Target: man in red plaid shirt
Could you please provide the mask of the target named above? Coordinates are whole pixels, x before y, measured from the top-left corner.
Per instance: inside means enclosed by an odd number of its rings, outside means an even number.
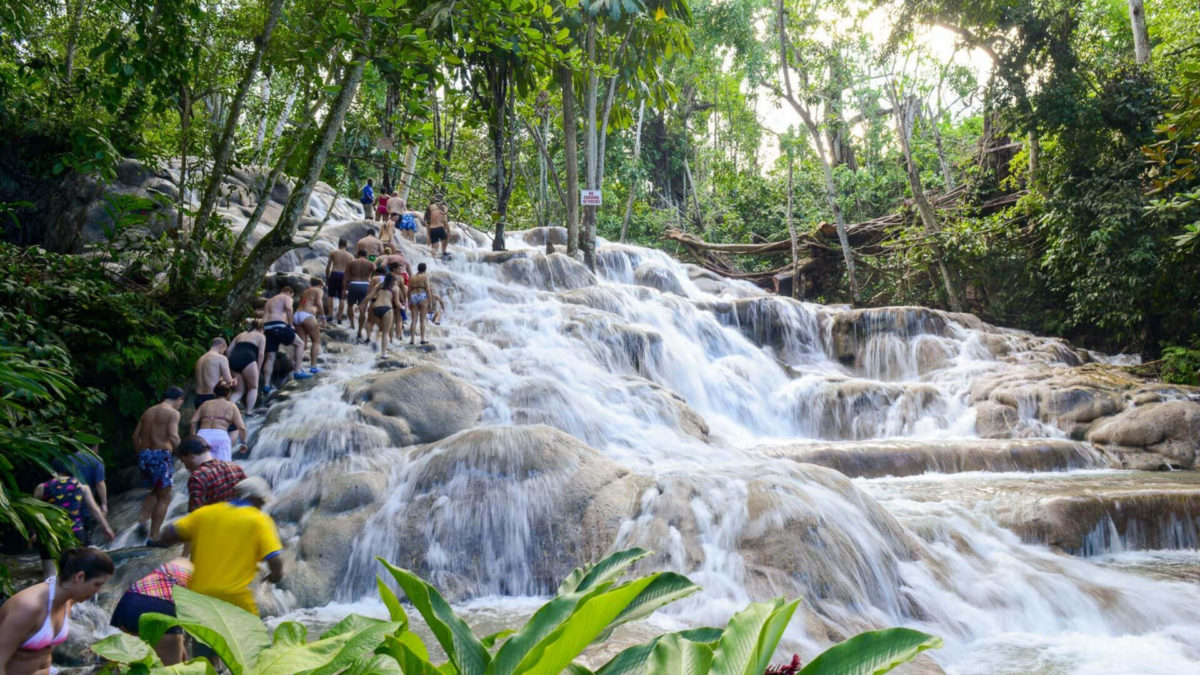
[[[187,511],[191,512],[203,506],[228,500],[233,497],[235,485],[247,477],[241,467],[235,463],[214,458],[210,453],[209,447],[202,437],[191,436],[181,442],[177,450],[178,455],[191,474],[188,483],[189,501]]]

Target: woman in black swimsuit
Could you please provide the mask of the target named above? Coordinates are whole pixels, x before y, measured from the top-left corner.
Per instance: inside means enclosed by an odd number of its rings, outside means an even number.
[[[397,290],[395,286],[396,278],[393,274],[386,274],[383,283],[376,288],[369,301],[371,306],[371,312],[376,319],[381,333],[381,347],[380,354],[381,358],[386,358],[394,320],[400,308]],[[373,325],[368,327],[367,338],[369,342]]]
[[[250,329],[236,336],[228,352],[228,356],[231,372],[238,375],[236,388],[230,400],[236,405],[244,395],[246,414],[253,412],[257,398],[260,372],[265,354],[265,338],[262,321],[256,319],[251,324]]]

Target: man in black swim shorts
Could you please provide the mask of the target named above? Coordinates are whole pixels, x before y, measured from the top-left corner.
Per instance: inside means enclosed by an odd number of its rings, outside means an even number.
[[[356,258],[347,265],[345,276],[347,284],[347,310],[350,320],[350,327],[355,329],[356,306],[364,302],[370,289],[370,280],[375,268],[374,264],[368,260],[366,251],[359,249]],[[360,335],[364,327],[359,324],[358,329]]]
[[[277,295],[269,299],[264,309],[263,321],[266,340],[264,368],[261,376],[264,386],[264,394],[270,394],[273,390],[270,384],[274,371],[275,356],[281,346],[292,346],[293,374],[294,379],[307,379],[314,376],[301,368],[303,342],[298,339],[293,326],[293,309],[294,291],[290,286],[284,286]]]

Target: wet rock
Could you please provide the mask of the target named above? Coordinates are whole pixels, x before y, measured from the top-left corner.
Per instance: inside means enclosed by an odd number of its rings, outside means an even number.
[[[1131,408],[1116,416],[1101,422],[1088,433],[1088,440],[1117,455],[1123,468],[1154,470],[1195,468],[1197,455],[1200,450],[1200,403],[1189,401],[1169,401],[1160,403],[1151,403]]]
[[[1125,550],[1190,549],[1200,547],[1200,490],[1180,490],[1148,491],[1123,491],[1100,494],[1060,496],[1041,500],[1036,506],[1035,515],[1009,525],[1026,541],[1039,543],[1081,555],[1093,555]]]
[[[333,599],[335,591],[344,578],[354,542],[360,535],[371,514],[367,509],[353,512],[333,515],[322,512],[315,513],[306,521],[296,550],[290,554],[295,557],[292,566],[285,560],[285,568],[291,567],[280,585],[281,589],[291,592],[301,606],[316,606],[326,604]]]
[[[567,231],[566,227],[551,226],[549,227],[534,227],[520,234],[523,241],[532,246],[545,246],[548,239],[552,245],[563,246],[567,245]],[[509,236],[518,234],[513,232]]]
[[[386,430],[394,445],[401,446],[436,441],[469,427],[479,420],[483,407],[483,399],[474,387],[435,366],[420,366],[412,368],[385,372],[366,376],[347,385],[346,396],[350,401],[362,401],[363,421]]]
[[[997,439],[1010,438],[1020,435],[1018,431],[1020,423],[1017,408],[990,400],[981,402],[976,407],[976,432],[980,437],[988,439]]]
[[[379,502],[386,494],[387,480],[385,475],[380,472],[361,472],[335,473],[322,482],[319,503],[323,510],[332,513],[340,513]]]
[[[515,258],[502,263],[502,272],[510,281],[540,289],[554,291],[575,289],[596,284],[596,278],[583,264],[563,254],[556,253],[548,255],[541,254],[520,258]]]
[[[639,285],[656,289],[665,293],[670,293],[684,297],[688,296],[672,270],[660,263],[648,262],[639,266],[634,273],[634,282]]]
[[[708,300],[696,302],[698,308],[712,312],[722,324],[737,327],[744,336],[757,345],[770,348],[779,353],[798,352],[815,352],[823,349],[821,342],[823,331],[820,324],[821,317],[811,313],[800,303],[792,299],[775,296],[765,296],[714,301]]]
[[[916,441],[897,439],[834,443],[795,444],[761,449],[765,454],[832,468],[850,477],[912,476],[931,472],[950,473],[977,471],[1006,472],[1011,471],[1038,472],[1107,467],[1107,462],[1102,455],[1084,443],[1055,439],[1007,440]]]

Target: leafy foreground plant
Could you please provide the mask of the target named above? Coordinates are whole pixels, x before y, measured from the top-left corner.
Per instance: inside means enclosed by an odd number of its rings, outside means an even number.
[[[352,614],[308,643],[306,627],[293,621],[280,624],[271,637],[259,618],[230,604],[180,588],[175,591],[177,617],[149,613],[141,618],[139,639],[120,633],[94,644],[93,651],[111,662],[105,673],[204,674],[216,672],[203,657],[170,667],[163,666],[150,647],[176,624],[215,651],[234,675],[284,674],[331,675],[558,675],[644,675],[762,675],[772,655],[800,600],[753,603],[733,617],[726,628],[700,628],[663,635],[625,650],[594,672],[573,662],[592,643],[607,639],[618,625],[644,618],[663,606],[698,591],[698,587],[681,574],[663,572],[623,582],[618,581],[632,564],[650,554],[640,548],[617,552],[595,564],[574,570],[561,584],[557,593],[520,628],[478,638],[431,584],[380,559],[433,633],[449,660],[434,665],[422,639],[410,630],[408,617],[398,598],[381,578],[377,578],[378,591],[391,617],[390,622]],[[864,633],[828,649],[799,672],[803,675],[860,675],[884,673],[927,649],[940,647],[941,639],[914,630],[897,628]]]

